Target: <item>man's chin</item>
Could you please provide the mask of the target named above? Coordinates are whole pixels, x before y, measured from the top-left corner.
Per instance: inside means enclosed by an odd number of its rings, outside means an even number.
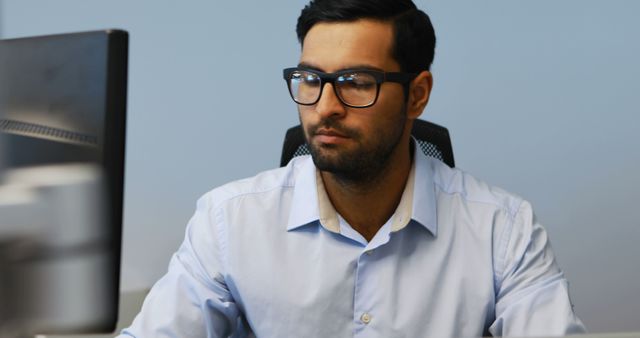
[[[343,157],[334,146],[328,146],[316,147],[311,147],[311,155],[314,163],[317,168],[322,171],[327,171],[332,172],[339,169],[341,165],[344,161]]]
[[[315,165],[319,170],[324,171],[332,172],[338,170],[340,166],[340,161],[332,156],[328,156],[324,154],[312,153],[312,158]]]

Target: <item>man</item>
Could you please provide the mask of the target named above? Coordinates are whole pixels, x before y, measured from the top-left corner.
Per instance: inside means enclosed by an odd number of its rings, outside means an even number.
[[[567,283],[557,265],[543,229],[535,220],[529,202],[490,186],[417,151],[410,134],[412,123],[426,107],[433,83],[429,68],[434,56],[435,36],[428,16],[408,0],[314,0],[304,8],[296,26],[302,49],[299,66],[283,71],[292,98],[298,105],[299,115],[312,155],[294,159],[287,166],[217,188],[202,197],[188,226],[184,243],[173,257],[167,274],[153,287],[133,325],[122,336],[151,337],[345,337],[466,337],[486,335],[560,335],[583,332],[585,328],[574,314],[568,295]]]

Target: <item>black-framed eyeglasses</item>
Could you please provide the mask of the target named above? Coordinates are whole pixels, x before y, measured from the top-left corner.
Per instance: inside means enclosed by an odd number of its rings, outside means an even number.
[[[397,72],[385,72],[367,69],[359,69],[343,70],[332,73],[326,73],[315,70],[295,67],[283,69],[283,76],[286,82],[291,96],[294,101],[301,105],[315,105],[319,100],[326,83],[331,83],[336,95],[344,105],[355,108],[364,108],[372,106],[376,103],[380,89],[380,84],[387,82],[401,83],[405,86],[415,78],[417,74]]]

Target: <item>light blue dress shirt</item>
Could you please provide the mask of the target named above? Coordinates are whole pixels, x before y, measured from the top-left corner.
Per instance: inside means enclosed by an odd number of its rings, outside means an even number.
[[[195,214],[187,226],[185,240],[170,262],[168,273],[153,287],[131,327],[123,331],[121,337],[390,337],[471,337],[485,335],[533,336],[561,335],[584,332],[584,327],[574,313],[569,297],[567,283],[555,260],[545,231],[537,221],[528,202],[497,188],[491,187],[458,169],[453,169],[417,151],[407,185],[396,212],[369,243],[333,210],[310,156],[296,158],[289,165],[214,189],[199,200]]]

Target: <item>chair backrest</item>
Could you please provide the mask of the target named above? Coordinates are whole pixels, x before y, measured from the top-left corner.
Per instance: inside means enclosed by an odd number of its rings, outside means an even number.
[[[427,121],[416,119],[413,124],[412,135],[417,141],[419,148],[428,156],[433,157],[442,161],[451,167],[455,167],[454,157],[449,134],[447,128],[441,126]],[[281,157],[280,166],[285,166],[294,157],[310,154],[301,126],[297,125],[287,130],[284,141]]]

